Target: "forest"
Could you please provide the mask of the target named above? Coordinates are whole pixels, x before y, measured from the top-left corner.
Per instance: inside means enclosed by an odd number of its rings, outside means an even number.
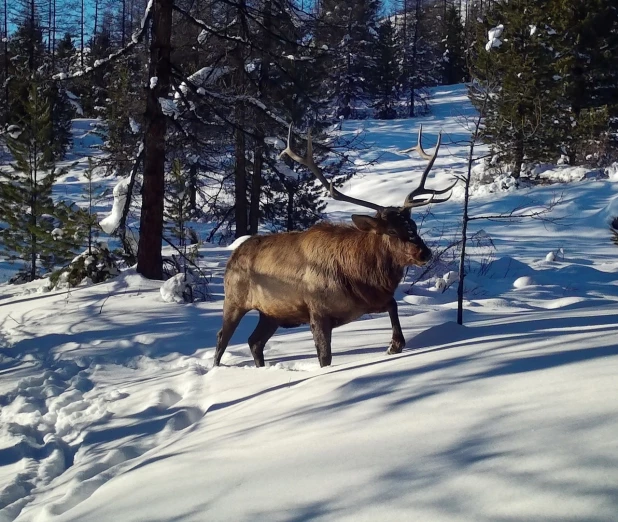
[[[427,115],[431,87],[467,83],[471,100],[481,115],[480,139],[490,145],[492,166],[505,167],[516,181],[540,163],[604,167],[616,159],[618,47],[616,6],[610,0],[542,1],[381,1],[211,0],[22,0],[5,2],[1,7],[0,114],[2,152],[6,168],[2,169],[0,214],[3,255],[20,266],[15,281],[29,281],[64,266],[86,247],[91,255],[100,229],[92,205],[102,196],[90,182],[86,205],[51,197],[55,181],[69,166],[65,160],[72,142],[71,123],[74,118],[89,118],[101,142],[87,172],[116,179],[123,203],[105,230],[120,247],[102,263],[107,268],[117,256],[149,278],[160,279],[171,271],[161,254],[162,245],[173,245],[186,267],[192,246],[201,242],[222,244],[251,233],[302,230],[323,219],[325,193],[310,174],[278,158],[289,124],[294,128],[293,139],[301,145],[309,128],[318,137],[315,154],[336,186],[356,173],[348,152],[363,144],[333,138],[343,120],[372,118],[389,120]],[[208,223],[198,234],[190,222]]]

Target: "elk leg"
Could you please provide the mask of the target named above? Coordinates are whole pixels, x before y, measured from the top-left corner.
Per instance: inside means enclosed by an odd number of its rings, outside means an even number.
[[[386,354],[394,354],[401,353],[405,346],[405,342],[400,323],[398,313],[398,307],[395,299],[394,298],[389,302],[387,310],[391,321],[392,329],[392,339]]]
[[[261,313],[259,316],[259,321],[254,331],[250,336],[248,342],[257,368],[258,367],[264,367],[264,349],[265,345],[275,332],[279,326],[278,322],[271,318]]]
[[[311,317],[310,325],[317,351],[319,362],[321,367],[330,366],[332,359],[331,348],[332,326],[330,319],[323,318]]]
[[[249,311],[234,307],[226,307],[224,302],[223,321],[223,325],[217,336],[217,342],[214,361],[214,366],[219,366],[222,357],[234,332],[243,316]]]

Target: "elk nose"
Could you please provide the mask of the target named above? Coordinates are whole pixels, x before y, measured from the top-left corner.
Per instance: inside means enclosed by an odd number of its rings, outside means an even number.
[[[432,255],[432,251],[428,248],[426,247],[421,250],[420,261],[424,264],[428,263],[431,259],[433,254]]]

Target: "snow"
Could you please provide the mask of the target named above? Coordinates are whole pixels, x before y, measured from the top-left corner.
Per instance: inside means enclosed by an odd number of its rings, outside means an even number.
[[[62,229],[58,228],[54,228],[51,232],[51,234],[54,240],[61,239],[63,236],[64,232]]]
[[[179,112],[178,106],[174,100],[167,99],[160,96],[158,100],[161,107],[163,114],[174,119],[178,116]]]
[[[488,31],[488,41],[485,48],[489,52],[493,48],[497,48],[501,46],[503,42],[499,39],[504,30],[504,26],[501,24],[493,28]]]
[[[276,149],[280,150],[284,150],[286,147],[286,145],[284,141],[277,137],[265,137],[264,140],[265,144],[273,146]]]
[[[131,131],[134,134],[139,134],[141,131],[139,124],[131,117],[129,117],[129,123]]]
[[[155,88],[158,83],[158,77],[155,76],[150,78],[149,86],[151,90]]]
[[[120,225],[126,201],[130,181],[130,177],[127,177],[120,180],[115,186],[113,190],[113,197],[114,197],[112,209],[110,214],[99,222],[99,224],[105,233],[112,234]]]
[[[6,132],[13,139],[18,139],[22,132],[21,128],[19,126],[12,124],[7,127]]]
[[[230,245],[229,245],[228,249],[232,251],[239,247],[239,246],[251,237],[250,235],[245,235],[247,236],[242,236],[238,238]]]
[[[187,79],[193,86],[198,87],[198,94],[202,95],[206,92],[203,86],[214,84],[217,80],[231,72],[233,68],[227,67],[204,67],[187,77]],[[188,86],[186,82],[182,82],[174,95],[174,99],[178,100],[187,95],[188,91]]]
[[[392,328],[387,314],[373,314],[333,331],[333,367],[319,368],[309,327],[279,330],[265,348],[267,368],[255,370],[246,341],[258,321],[254,313],[243,319],[218,369],[211,366],[222,313],[222,274],[232,248],[201,246],[200,262],[212,275],[209,301],[181,305],[163,301],[161,290],[167,283],[144,279],[132,267],[110,282],[67,290],[43,291],[46,281],[0,287],[0,520],[23,522],[217,520],[396,520],[469,521],[580,520],[615,521],[617,509],[618,430],[618,261],[607,223],[618,211],[616,168],[605,178],[574,177],[556,184],[563,167],[544,169],[554,184],[485,189],[491,183],[485,166],[474,172],[470,213],[484,215],[538,207],[562,193],[563,201],[551,214],[556,221],[472,221],[470,233],[492,239],[494,251],[473,248],[467,269],[464,326],[455,324],[457,271],[448,257],[414,286],[420,270],[412,269],[395,294],[407,343],[402,355],[385,355]],[[359,171],[340,191],[387,205],[399,204],[420,179],[425,161],[416,155],[398,153],[415,142],[418,125],[423,124],[425,149],[430,150],[440,129],[444,141],[426,187],[440,187],[466,172],[465,118],[474,114],[461,85],[435,89],[431,115],[411,120],[342,122],[341,136],[364,135],[365,149],[350,154]],[[458,238],[462,194],[457,190],[450,201],[415,211],[420,233],[435,250]],[[329,218],[350,223],[350,213],[366,212],[348,203],[328,200]],[[117,186],[114,208],[123,191]],[[559,253],[550,263],[547,252]]]

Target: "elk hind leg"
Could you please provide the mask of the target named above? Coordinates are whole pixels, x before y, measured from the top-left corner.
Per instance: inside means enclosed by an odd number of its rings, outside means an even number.
[[[311,317],[310,325],[318,355],[319,362],[321,367],[330,366],[332,359],[331,345],[332,331],[332,323],[328,318],[318,317]]]
[[[239,308],[235,306],[231,306],[224,303],[223,318],[223,325],[217,336],[217,342],[214,361],[214,366],[219,366],[223,355],[228,345],[230,340],[240,321],[249,310]]]
[[[272,318],[265,315],[260,312],[258,324],[253,332],[250,336],[248,341],[255,363],[256,367],[262,367],[265,365],[264,360],[264,348],[267,342],[275,332],[279,326],[279,323]]]

